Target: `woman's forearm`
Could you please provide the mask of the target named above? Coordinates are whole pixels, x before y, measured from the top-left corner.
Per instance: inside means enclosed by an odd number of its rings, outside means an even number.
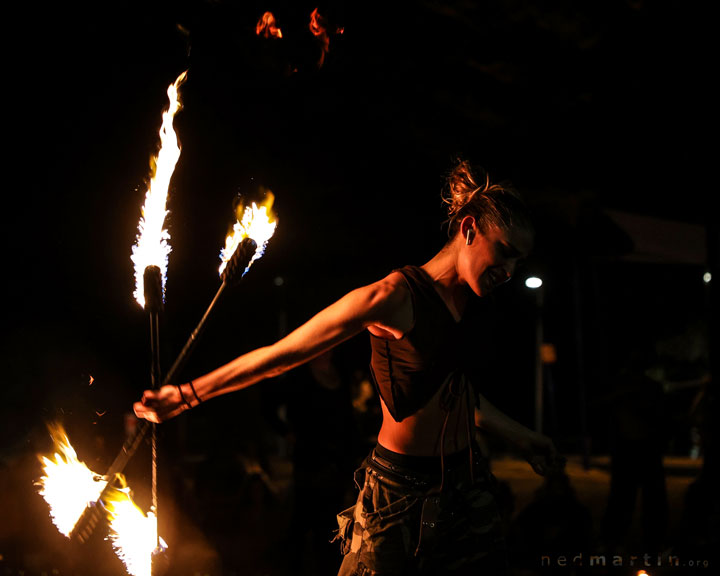
[[[480,394],[478,394],[478,403],[476,409],[475,418],[476,426],[492,434],[500,437],[515,445],[524,449],[527,448],[529,441],[536,433],[519,422],[510,417],[496,407]]]
[[[227,393],[246,388],[262,380],[278,376],[308,361],[323,351],[325,347],[320,347],[317,351],[309,350],[301,354],[291,354],[280,345],[276,344],[271,346],[261,347],[238,357],[226,364],[194,380],[194,385],[202,401]]]
[[[544,475],[554,470],[563,470],[565,458],[559,456],[551,439],[541,433],[532,430],[506,415],[494,406],[481,395],[478,395],[478,402],[475,415],[477,426],[503,438],[518,448],[528,461],[537,474]]]

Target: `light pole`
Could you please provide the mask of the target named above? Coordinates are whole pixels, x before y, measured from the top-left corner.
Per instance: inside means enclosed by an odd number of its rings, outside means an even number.
[[[525,281],[525,285],[534,292],[536,300],[535,313],[535,334],[536,338],[535,353],[535,429],[538,433],[542,433],[543,429],[543,417],[544,407],[543,402],[544,394],[542,349],[544,336],[543,323],[543,284],[542,279],[536,276],[530,276]]]

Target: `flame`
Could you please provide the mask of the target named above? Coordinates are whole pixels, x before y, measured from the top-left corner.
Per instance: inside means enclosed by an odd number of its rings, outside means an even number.
[[[282,38],[282,33],[281,29],[277,27],[274,15],[270,12],[265,12],[256,25],[256,34],[265,38],[275,37],[276,38]]]
[[[275,195],[268,191],[264,202],[259,206],[254,202],[249,206],[243,207],[242,205],[238,207],[238,215],[242,211],[242,217],[238,216],[238,220],[234,225],[232,233],[226,237],[225,248],[220,251],[221,264],[218,272],[222,273],[240,242],[247,237],[253,239],[258,246],[243,275],[247,272],[254,261],[262,257],[268,242],[275,232],[277,221],[272,209]]]
[[[49,424],[48,428],[54,443],[55,454],[53,458],[41,457],[45,474],[37,483],[41,487],[39,492],[50,506],[50,513],[53,522],[61,533],[68,537],[87,506],[95,505],[108,483],[107,479],[91,470],[79,460],[61,424]],[[133,576],[151,576],[151,567],[152,554],[160,543],[161,548],[167,548],[167,544],[157,535],[157,519],[151,511],[146,517],[132,499],[123,475],[118,475],[115,481],[121,487],[109,486],[105,492],[101,504],[108,518],[110,530],[109,536],[117,555],[125,564],[129,574]]]
[[[161,272],[163,291],[165,286],[168,258],[171,248],[168,242],[170,237],[168,232],[163,226],[167,213],[166,204],[170,180],[180,155],[180,148],[177,137],[173,129],[173,119],[181,107],[178,90],[186,78],[188,71],[184,71],[168,88],[169,108],[162,114],[162,125],[159,133],[161,145],[158,154],[152,161],[152,175],[146,195],[138,230],[137,243],[133,246],[131,258],[135,266],[136,289],[133,296],[141,306],[145,306],[143,274],[146,267],[152,265],[158,266]]]
[[[326,56],[329,51],[329,46],[330,40],[328,32],[328,20],[320,14],[317,7],[313,11],[310,16],[309,30],[319,41],[321,48],[321,54],[317,64],[318,68],[322,67]],[[341,35],[344,33],[344,28],[340,27],[335,27],[334,34]]]
[[[157,526],[157,518],[151,510],[146,516],[131,498],[129,487],[124,483],[124,479],[119,477],[123,487],[117,488],[113,487],[108,490],[104,503],[109,520],[110,532],[109,536],[116,554],[124,563],[129,574],[133,576],[151,576],[152,568],[152,555],[157,549],[158,542],[163,550],[168,546],[158,535]]]
[[[329,51],[329,38],[327,32],[325,20],[318,11],[316,7],[311,14],[309,26],[310,32],[319,40],[321,47],[321,54],[317,64],[318,68],[322,67],[326,55]]]
[[[48,427],[55,444],[55,452],[52,458],[41,456],[44,474],[37,483],[40,487],[39,492],[50,506],[50,514],[53,522],[59,531],[68,537],[86,507],[94,504],[107,484],[104,478],[91,470],[79,460],[62,426],[58,424],[52,424]]]
[[[316,36],[326,35],[326,29],[325,22],[324,18],[320,14],[317,7],[311,12],[309,28],[312,34]]]

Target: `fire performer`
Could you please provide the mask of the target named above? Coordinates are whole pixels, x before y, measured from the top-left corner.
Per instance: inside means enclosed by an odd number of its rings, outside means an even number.
[[[155,422],[165,421],[204,401],[279,375],[312,359],[366,329],[370,334],[372,350],[371,367],[384,413],[376,445],[354,478],[361,489],[355,506],[337,515],[344,559],[339,574],[502,574],[506,564],[500,517],[493,493],[494,478],[475,441],[475,426],[498,435],[521,449],[536,472],[543,475],[560,461],[552,441],[505,415],[479,392],[479,382],[470,382],[464,365],[474,358],[461,358],[463,326],[471,296],[485,297],[512,276],[517,264],[531,249],[534,234],[527,205],[510,185],[491,184],[484,172],[461,159],[449,174],[443,196],[449,206],[448,243],[423,266],[406,266],[369,285],[353,290],[276,343],[251,351],[193,381],[162,386],[158,391],[147,390],[133,408],[137,416]],[[469,330],[482,331],[482,325],[475,324]]]

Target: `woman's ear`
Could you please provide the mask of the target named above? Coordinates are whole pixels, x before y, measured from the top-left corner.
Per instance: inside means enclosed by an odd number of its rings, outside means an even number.
[[[471,244],[475,234],[475,218],[471,216],[465,216],[461,222],[460,229],[460,233],[464,236],[466,245],[470,245]]]

